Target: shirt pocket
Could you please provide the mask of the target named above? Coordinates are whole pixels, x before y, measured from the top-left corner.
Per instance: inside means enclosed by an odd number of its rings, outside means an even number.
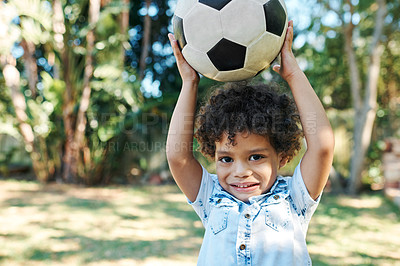
[[[265,224],[274,230],[278,232],[286,228],[289,224],[291,215],[290,214],[290,208],[289,203],[283,198],[279,200],[274,202],[269,203],[265,207]]]
[[[228,221],[229,213],[233,207],[234,205],[232,201],[228,199],[218,199],[210,204],[213,206],[213,207],[211,211],[208,223],[210,228],[214,234],[215,235],[221,232],[226,229],[228,225]]]

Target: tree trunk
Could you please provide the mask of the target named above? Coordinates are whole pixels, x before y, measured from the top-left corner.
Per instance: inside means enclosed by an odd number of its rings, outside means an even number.
[[[142,44],[142,48],[140,60],[139,65],[139,69],[140,73],[139,78],[142,81],[145,75],[146,64],[146,60],[149,54],[150,44],[150,40],[151,30],[152,20],[148,13],[148,11],[152,1],[150,0],[146,0],[146,3],[147,13],[144,19],[143,33]]]
[[[60,53],[60,57],[63,71],[62,72],[62,78],[65,83],[65,90],[63,94],[62,119],[63,119],[65,139],[64,145],[64,149],[62,157],[62,182],[71,183],[75,180],[72,163],[73,159],[74,132],[75,118],[73,113],[75,96],[71,78],[71,70],[69,45],[67,45],[67,41],[64,37],[66,30],[64,19],[64,14],[61,0],[54,0],[53,5],[53,26],[55,45],[56,50]],[[59,76],[59,67],[55,66],[55,74]]]
[[[123,11],[121,12],[120,21],[121,35],[123,36],[127,36],[127,32],[129,27],[129,17],[130,1],[128,0],[123,0]],[[125,49],[123,44],[121,47],[121,57],[120,61],[122,62],[122,66],[124,66],[125,58]],[[127,40],[125,39],[122,41],[124,42]]]
[[[36,87],[38,80],[38,73],[36,61],[35,56],[35,52],[36,50],[35,45],[33,42],[29,42],[25,40],[22,40],[21,45],[24,50],[24,54],[23,56],[25,63],[25,67],[28,77],[28,85],[30,89],[31,93],[31,97],[34,98],[36,97]]]
[[[53,3],[53,15],[52,19],[53,23],[54,38],[55,46],[55,50],[56,50],[62,53],[64,49],[64,36],[63,36],[66,31],[64,20],[64,14],[63,12],[61,0],[54,0]],[[59,71],[59,66],[55,64],[55,56],[54,52],[50,52],[49,56],[53,60],[48,59],[50,65],[52,65],[54,70],[53,69],[53,74],[55,79],[59,79],[60,77]]]
[[[62,108],[63,112],[62,114],[63,118],[65,138],[62,173],[62,177],[63,181],[67,183],[71,183],[74,181],[73,168],[71,164],[72,163],[74,139],[74,128],[75,120],[73,115],[74,103],[74,96],[72,84],[70,75],[71,65],[70,67],[69,49],[64,40],[64,47],[61,54],[63,69],[62,75],[65,83],[65,90],[63,96],[63,104]]]
[[[363,102],[361,104],[361,93],[360,86],[356,85],[359,80],[358,76],[360,72],[354,59],[355,59],[355,51],[352,43],[353,33],[352,29],[346,32],[346,50],[349,61],[349,65],[351,73],[353,102],[355,109],[354,139],[350,181],[347,190],[350,194],[354,194],[358,193],[361,187],[362,170],[364,166],[365,158],[367,151],[371,141],[372,132],[376,114],[377,104],[377,95],[381,56],[383,51],[382,45],[380,43],[380,39],[382,35],[384,22],[384,18],[386,14],[386,4],[385,0],[377,0],[378,7],[375,22],[373,38],[370,48],[367,77]]]
[[[87,44],[86,55],[86,62],[84,74],[83,85],[83,89],[79,107],[75,129],[72,163],[74,175],[79,174],[84,177],[84,171],[80,151],[86,150],[84,138],[87,121],[86,116],[86,112],[89,106],[91,92],[90,81],[92,77],[93,73],[93,56],[95,41],[95,36],[94,29],[97,22],[98,22],[100,10],[100,0],[90,0],[89,11],[89,25],[90,29],[86,37]],[[91,166],[91,162],[84,162],[86,166]],[[90,158],[90,156],[86,156],[86,158]]]
[[[16,117],[19,123],[19,131],[23,138],[25,145],[26,149],[30,155],[34,172],[38,180],[42,182],[46,182],[49,177],[49,172],[46,166],[46,163],[41,160],[41,155],[38,151],[35,146],[35,137],[31,126],[27,122],[28,117],[26,113],[26,104],[24,95],[20,92],[20,74],[16,67],[13,64],[7,63],[3,69],[3,75],[5,79],[6,85],[11,91],[11,97],[14,108],[15,109]]]
[[[31,157],[34,167],[36,175],[38,180],[42,182],[47,182],[50,176],[54,175],[55,170],[53,162],[49,160],[48,153],[48,148],[44,140],[41,136],[37,136],[35,143],[32,143],[32,148]],[[35,56],[36,48],[34,43],[30,41],[24,39],[21,41],[21,45],[24,50],[23,56],[25,69],[28,77],[28,86],[31,93],[30,97],[34,99],[37,94],[36,88],[38,80],[38,69]],[[13,99],[17,99],[24,100],[24,98],[21,98],[22,93],[19,91],[13,90]],[[26,112],[26,105],[23,109],[24,112]],[[20,131],[22,132],[22,128]]]

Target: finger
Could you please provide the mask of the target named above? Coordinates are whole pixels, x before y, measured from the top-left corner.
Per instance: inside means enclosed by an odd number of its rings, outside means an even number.
[[[282,48],[282,50],[284,49],[289,50],[291,49],[293,40],[293,21],[289,21],[285,38],[284,44]]]
[[[183,59],[183,57],[178,45],[178,43],[173,34],[169,33],[168,35],[169,41],[170,39],[171,46],[173,50],[174,55],[177,61],[181,62]]]
[[[279,65],[274,65],[272,69],[274,69],[272,70],[278,73],[280,73],[281,66]]]
[[[288,32],[289,36],[290,46],[290,48],[293,40],[294,34],[293,24],[293,20],[290,20],[288,24]]]
[[[290,49],[292,46],[294,34],[293,36],[293,29],[294,28],[290,27],[288,33],[287,40],[288,38],[288,45]]]
[[[168,36],[171,46],[173,49],[174,51],[177,47],[177,42],[173,34],[169,33]]]

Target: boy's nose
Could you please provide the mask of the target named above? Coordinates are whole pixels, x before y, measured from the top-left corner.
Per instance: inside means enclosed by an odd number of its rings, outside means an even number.
[[[236,162],[234,175],[235,177],[239,177],[241,178],[250,176],[252,173],[252,172],[248,164],[246,163],[240,162]]]

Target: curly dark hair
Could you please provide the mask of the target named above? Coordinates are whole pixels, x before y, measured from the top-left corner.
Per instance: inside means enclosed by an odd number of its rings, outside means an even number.
[[[201,152],[207,157],[215,159],[215,143],[221,141],[223,133],[227,133],[230,145],[235,145],[234,139],[236,134],[246,132],[256,134],[267,137],[277,153],[283,152],[289,162],[301,148],[301,143],[303,135],[303,131],[300,127],[300,118],[295,103],[287,94],[279,93],[277,84],[270,84],[250,85],[246,83],[226,83],[223,87],[215,90],[211,95],[207,103],[201,107],[199,113],[196,118],[196,126],[197,130],[195,136],[199,143]]]

